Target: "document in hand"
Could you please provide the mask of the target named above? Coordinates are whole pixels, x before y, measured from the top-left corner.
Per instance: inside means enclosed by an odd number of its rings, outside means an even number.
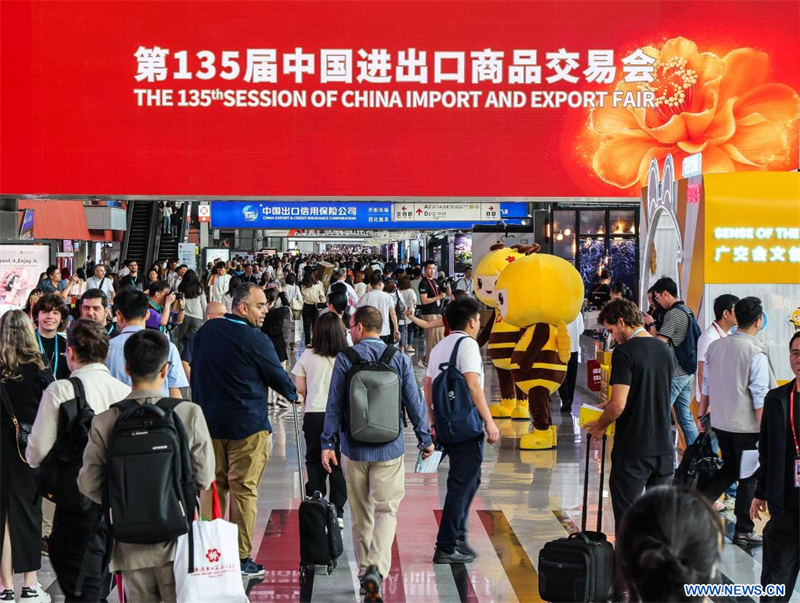
[[[417,460],[415,464],[415,473],[436,473],[442,458],[442,451],[438,450],[434,450],[430,457],[424,460],[422,457],[422,451],[419,452]]]
[[[579,411],[579,424],[582,428],[585,424],[598,421],[603,413],[602,409],[589,404],[583,404]],[[605,431],[606,435],[610,435],[612,432],[613,423],[607,427]]]

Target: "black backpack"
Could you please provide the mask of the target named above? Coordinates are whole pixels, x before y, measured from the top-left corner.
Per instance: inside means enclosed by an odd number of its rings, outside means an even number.
[[[198,488],[193,470],[187,435],[180,419],[174,412],[175,407],[185,400],[164,397],[155,405],[143,404],[127,399],[114,405],[120,412],[109,437],[107,454],[105,503],[111,534],[116,541],[125,543],[154,544],[173,540],[188,532],[191,536],[191,526],[194,516]]]
[[[686,314],[688,322],[687,332],[686,336],[680,345],[673,347],[676,359],[680,365],[687,374],[695,374],[697,369],[697,344],[702,332],[692,313],[683,303],[673,305],[673,308]]]
[[[37,475],[38,490],[44,498],[67,510],[80,513],[91,509],[94,503],[79,492],[77,484],[78,474],[83,464],[83,454],[88,441],[89,433],[95,413],[86,401],[85,391],[82,382],[76,376],[68,379],[73,385],[75,394],[74,398],[60,404],[57,435],[54,445],[42,462]]]

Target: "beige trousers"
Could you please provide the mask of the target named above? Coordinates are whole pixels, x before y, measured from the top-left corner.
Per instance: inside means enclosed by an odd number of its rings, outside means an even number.
[[[268,432],[262,431],[242,440],[212,440],[216,462],[216,483],[221,506],[224,515],[228,500],[228,492],[231,496],[230,521],[237,525],[239,534],[239,555],[241,560],[250,557],[257,513],[258,497],[258,489],[269,459],[271,436]]]
[[[436,327],[438,328],[425,329],[426,345],[424,360],[426,364],[428,363],[431,350],[444,338],[444,327]],[[426,314],[421,316],[423,321],[430,322],[441,318],[441,315],[437,314]]]
[[[132,603],[176,603],[176,585],[173,570],[173,561],[162,566],[135,570],[122,570],[124,588],[127,596],[126,600]]]
[[[342,465],[347,485],[348,501],[351,509],[353,538],[356,560],[359,570],[359,576],[363,576],[368,566],[375,565],[383,577],[387,576],[391,567],[392,549],[396,531],[397,511],[405,493],[405,477],[403,457],[380,462],[354,461],[342,454]]]
[[[49,537],[52,531],[55,508],[55,504],[46,498],[42,498],[42,537]]]

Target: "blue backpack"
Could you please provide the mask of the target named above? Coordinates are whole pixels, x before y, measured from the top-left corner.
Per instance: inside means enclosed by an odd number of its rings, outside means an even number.
[[[459,339],[454,347],[449,362],[440,364],[441,373],[435,378],[432,385],[434,418],[437,438],[442,444],[455,444],[482,436],[483,432],[483,423],[474,404],[469,388],[463,375],[456,366],[458,350],[462,340],[470,338],[466,336]]]

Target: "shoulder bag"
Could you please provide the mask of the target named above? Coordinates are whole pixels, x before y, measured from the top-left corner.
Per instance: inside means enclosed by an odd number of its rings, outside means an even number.
[[[28,465],[25,455],[25,451],[27,447],[28,440],[32,430],[32,424],[21,422],[17,419],[15,412],[6,388],[4,384],[0,384],[2,402],[13,423],[15,430],[15,443],[19,458],[24,464]]]

